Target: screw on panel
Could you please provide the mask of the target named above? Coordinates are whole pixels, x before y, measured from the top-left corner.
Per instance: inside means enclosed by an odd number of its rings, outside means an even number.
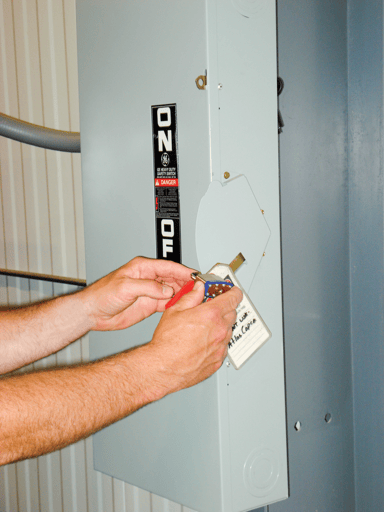
[[[264,210],[262,209],[261,208],[261,213],[264,214]]]
[[[299,421],[297,421],[294,426],[295,429],[298,433],[301,430],[302,426],[301,422]]]
[[[220,82],[218,85],[218,89],[222,89],[223,87],[223,86]]]
[[[229,172],[225,172],[224,174],[224,178],[227,179],[230,177],[230,173]]]
[[[330,423],[332,420],[332,415],[329,413],[326,414],[324,419],[326,423]]]
[[[231,363],[228,361],[227,360],[226,366],[229,367],[231,366]]]
[[[264,251],[262,256],[264,257],[266,253]]]

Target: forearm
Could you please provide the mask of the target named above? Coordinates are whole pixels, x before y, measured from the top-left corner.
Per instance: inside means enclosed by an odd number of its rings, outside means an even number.
[[[160,398],[172,390],[164,388],[164,379],[161,379],[153,351],[147,345],[100,361],[79,366],[0,378],[0,465],[41,455],[62,448],[87,436],[126,416],[143,406]]]
[[[0,312],[0,374],[6,373],[44,357],[61,349],[82,336],[92,328],[92,324],[88,314],[81,292],[75,294],[59,297],[49,301],[28,306]]]
[[[157,311],[163,311],[166,303],[189,279],[191,270],[173,262],[162,260],[155,260],[139,257],[77,293],[61,297],[42,303],[0,312],[0,374],[6,373],[40,359],[61,349],[90,330],[107,330],[124,329],[142,320]]]

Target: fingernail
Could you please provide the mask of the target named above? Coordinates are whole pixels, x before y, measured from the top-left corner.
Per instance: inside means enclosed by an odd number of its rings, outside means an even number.
[[[164,296],[168,297],[172,297],[174,292],[173,288],[167,285],[163,285],[162,290]]]
[[[195,283],[194,288],[194,290],[198,291],[203,288],[204,288],[204,286],[203,282],[197,280]]]

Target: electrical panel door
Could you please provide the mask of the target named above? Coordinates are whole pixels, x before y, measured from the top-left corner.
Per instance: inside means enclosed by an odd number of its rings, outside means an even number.
[[[200,512],[238,512],[253,509],[288,497],[280,248],[275,1],[267,0],[77,0],[82,161],[87,279],[90,283],[138,255],[169,258],[205,272],[218,263],[228,263],[241,251],[247,261],[235,273],[273,335],[238,371],[227,360],[218,372],[205,381],[154,403],[94,435],[94,468]],[[92,360],[150,341],[160,316],[156,315],[125,331],[90,334]]]

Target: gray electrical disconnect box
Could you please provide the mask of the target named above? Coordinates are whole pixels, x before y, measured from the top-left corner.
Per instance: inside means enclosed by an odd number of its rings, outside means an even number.
[[[226,362],[215,375],[195,387],[173,394],[140,410],[94,436],[95,469],[202,512],[239,512],[253,509],[288,497],[280,245],[275,1],[266,0],[77,0],[81,133],[87,278],[90,283],[138,255],[173,259],[206,273],[216,262],[228,263],[241,251],[247,260],[235,273],[273,335],[238,371]],[[160,317],[154,316],[126,331],[91,334],[91,358],[96,359],[149,341]]]

